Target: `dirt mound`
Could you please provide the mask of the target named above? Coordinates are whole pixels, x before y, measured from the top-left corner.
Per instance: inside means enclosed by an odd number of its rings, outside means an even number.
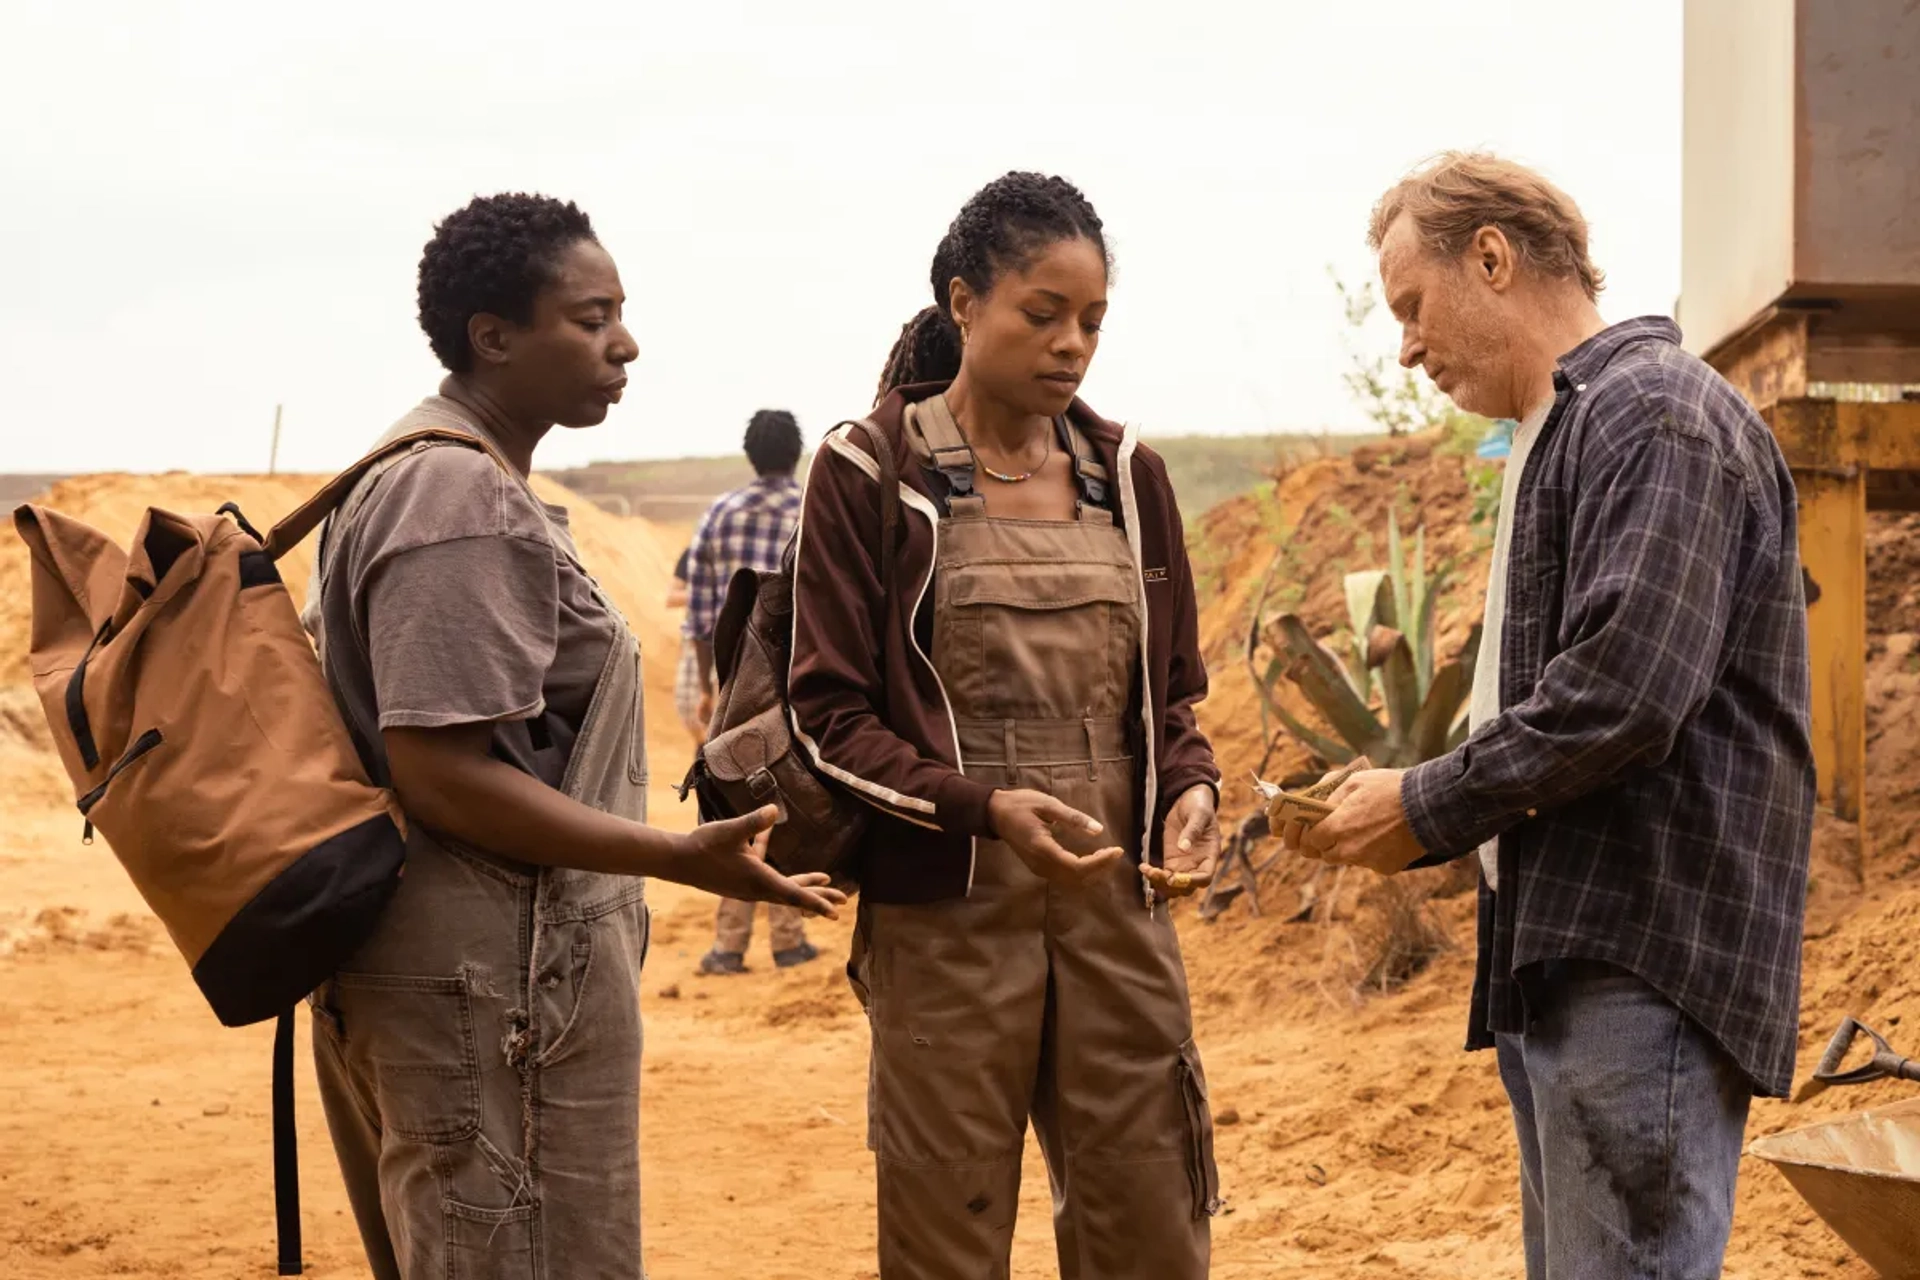
[[[567,507],[581,555],[639,636],[646,656],[647,691],[656,708],[670,708],[680,613],[664,605],[672,569],[686,536],[686,529],[613,515],[538,474],[533,485],[545,500]],[[324,476],[210,476],[169,472],[161,475],[98,474],[65,479],[35,501],[99,528],[116,539],[129,540],[149,507],[178,511],[212,511],[228,501],[237,502],[251,523],[263,531],[312,494]],[[10,688],[27,682],[31,603],[28,557],[22,542],[10,535],[0,535],[0,753],[24,733],[45,731],[29,693],[24,701]],[[315,539],[311,538],[281,561],[282,574],[296,602],[305,600]],[[655,761],[656,774],[677,778],[686,766],[686,751],[675,753],[670,738],[668,757]]]
[[[1251,792],[1237,785],[1259,766],[1270,744],[1262,732],[1259,698],[1244,655],[1253,612],[1265,587],[1264,617],[1292,609],[1323,639],[1348,625],[1342,577],[1347,572],[1386,567],[1388,511],[1393,510],[1410,549],[1416,527],[1425,526],[1428,573],[1445,566],[1449,575],[1437,605],[1436,660],[1456,655],[1478,617],[1485,590],[1487,532],[1471,523],[1473,495],[1466,454],[1434,432],[1357,450],[1348,457],[1318,459],[1283,473],[1269,486],[1215,508],[1200,519],[1189,538],[1201,592],[1201,641],[1210,676],[1211,694],[1202,711],[1236,809],[1251,807]],[[1276,726],[1268,777],[1309,770],[1308,753]],[[1280,691],[1288,710],[1316,722],[1310,706],[1288,682]]]
[[[1901,633],[1920,633],[1920,513],[1876,513],[1869,516],[1868,539],[1869,578],[1868,583],[1869,654],[1874,653],[1874,638]]]
[[[1868,545],[1867,802],[1870,843],[1862,869],[1866,875],[1908,875],[1920,869],[1920,717],[1914,714],[1920,706],[1920,514],[1874,514],[1869,517]]]
[[[228,477],[187,474],[133,475],[109,473],[65,479],[33,501],[94,526],[123,544],[130,541],[149,507],[186,512],[211,512],[230,500],[238,503],[252,525],[264,531],[317,488],[320,476]],[[29,563],[24,545],[9,531],[0,535],[0,684],[28,680],[28,651],[31,621]],[[296,600],[303,600],[311,561],[310,544],[282,561],[282,571]]]
[[[95,922],[88,911],[74,907],[42,908],[28,920],[23,913],[0,913],[0,956],[19,954],[37,955],[67,949],[83,948],[96,951],[123,951],[142,954],[165,942],[165,934],[154,916],[116,913],[103,922]]]
[[[0,685],[0,750],[15,749],[43,753],[52,753],[53,744],[40,703],[30,686],[22,684]]]
[[[41,704],[31,687],[23,683],[0,684],[0,809],[31,804],[69,802],[73,790],[54,750]],[[6,608],[7,597],[0,596],[0,609]]]

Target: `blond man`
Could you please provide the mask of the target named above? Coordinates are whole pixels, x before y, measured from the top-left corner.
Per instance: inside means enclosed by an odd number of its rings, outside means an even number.
[[[1571,198],[1537,173],[1489,155],[1449,153],[1417,171],[1382,196],[1369,228],[1387,301],[1403,328],[1402,364],[1422,368],[1465,411],[1520,421],[1506,470],[1469,741],[1452,753],[1409,770],[1366,770],[1339,788],[1336,811],[1304,839],[1307,855],[1390,873],[1477,853],[1483,870],[1469,1048],[1495,1047],[1519,1143],[1528,1279],[1718,1276],[1727,1239],[1749,1099],[1787,1093],[1796,1041],[1802,919],[1814,790],[1805,623],[1793,482],[1776,443],[1750,407],[1709,367],[1681,350],[1678,327],[1658,316],[1607,325],[1596,306],[1603,278],[1588,256],[1588,224]]]

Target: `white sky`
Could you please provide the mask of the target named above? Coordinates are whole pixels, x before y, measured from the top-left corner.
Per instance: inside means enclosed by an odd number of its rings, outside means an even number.
[[[1573,194],[1591,219],[1609,319],[1671,310],[1679,285],[1681,0],[1362,0],[1232,4],[1205,0],[735,3],[331,3],[307,6],[149,0],[5,0],[0,28],[0,470],[263,470],[274,403],[286,403],[282,469],[339,466],[436,383],[438,372],[414,318],[414,269],[433,222],[477,193],[528,188],[580,201],[621,267],[641,356],[625,401],[602,428],[550,437],[539,465],[733,451],[755,407],[792,407],[810,436],[864,409],[897,326],[927,300],[926,267],[944,227],[973,189],[1011,167],[1057,171],[1083,186],[1106,222],[1118,263],[1107,332],[1084,393],[1099,410],[1161,434],[1355,426],[1362,418],[1343,388],[1342,320],[1326,267],[1357,281],[1373,270],[1362,238],[1371,201],[1411,163],[1445,146],[1488,146],[1543,168]]]

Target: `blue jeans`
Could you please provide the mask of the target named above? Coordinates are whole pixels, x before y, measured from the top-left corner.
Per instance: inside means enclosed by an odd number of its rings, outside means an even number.
[[[1585,961],[1555,962],[1560,972],[1542,984],[1527,1032],[1497,1037],[1498,1067],[1512,1105],[1521,1158],[1524,1240],[1527,1280],[1708,1280],[1719,1275],[1730,1229],[1751,1084],[1732,1060],[1703,1030],[1644,981],[1620,969]]]

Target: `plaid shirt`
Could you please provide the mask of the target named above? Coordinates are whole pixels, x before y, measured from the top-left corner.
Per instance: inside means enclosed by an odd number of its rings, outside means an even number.
[[[1468,1048],[1527,1028],[1527,986],[1559,959],[1597,959],[1635,972],[1708,1031],[1767,1096],[1790,1090],[1796,1042],[1802,930],[1815,785],[1809,721],[1810,679],[1794,483],[1776,443],[1752,409],[1708,366],[1679,350],[1679,329],[1666,319],[1641,319],[1608,328],[1560,360],[1554,405],[1525,467],[1515,505],[1500,679],[1501,713],[1451,754],[1409,770],[1401,786],[1409,823],[1434,862],[1464,855],[1499,834],[1498,893],[1481,886],[1478,957]]]
[[[801,507],[801,488],[791,476],[765,476],[716,500],[697,524],[689,550],[689,600],[682,634],[697,640],[710,640],[733,575],[743,567],[767,573],[778,569],[785,546],[798,524]]]

